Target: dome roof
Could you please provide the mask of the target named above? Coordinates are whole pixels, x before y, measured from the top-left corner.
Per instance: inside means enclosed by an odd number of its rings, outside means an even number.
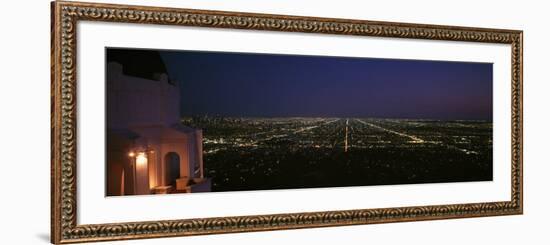
[[[139,77],[153,80],[157,80],[155,74],[161,74],[163,73],[168,74],[165,64],[159,52],[154,50],[136,49],[112,48],[107,48],[106,55],[107,63],[112,62],[116,62],[122,65],[124,75]]]

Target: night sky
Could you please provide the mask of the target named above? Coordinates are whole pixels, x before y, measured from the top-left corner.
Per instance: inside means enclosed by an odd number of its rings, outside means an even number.
[[[160,51],[171,78],[179,83],[181,88],[181,108],[183,116],[203,115],[245,117],[367,117],[454,120],[492,120],[492,63],[482,63],[408,60],[313,56],[258,54],[185,51]]]

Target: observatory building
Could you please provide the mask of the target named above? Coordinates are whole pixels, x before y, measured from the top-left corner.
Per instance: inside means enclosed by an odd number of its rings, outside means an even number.
[[[183,126],[180,121],[180,89],[177,83],[169,79],[166,68],[158,52],[145,50],[129,52],[117,49],[107,49],[106,88],[106,98],[107,154],[106,159],[107,196],[201,192],[210,191],[211,181],[204,176],[202,153],[202,130]]]

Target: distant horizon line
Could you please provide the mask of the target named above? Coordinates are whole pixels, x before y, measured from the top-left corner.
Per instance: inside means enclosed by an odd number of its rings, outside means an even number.
[[[230,118],[261,119],[292,118],[320,118],[343,119],[380,119],[403,120],[413,120],[434,121],[474,121],[493,122],[493,119],[448,119],[426,118],[419,118],[397,117],[350,117],[328,116],[227,116],[213,115],[215,116],[207,115],[195,115],[191,116],[181,116],[181,119],[196,117],[201,117],[224,118]]]

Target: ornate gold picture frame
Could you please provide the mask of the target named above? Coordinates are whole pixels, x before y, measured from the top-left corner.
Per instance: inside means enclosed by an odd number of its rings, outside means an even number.
[[[54,244],[179,236],[320,227],[459,218],[522,214],[523,208],[522,154],[523,150],[522,67],[523,31],[510,30],[401,23],[339,19],[200,10],[56,1],[51,4],[52,35],[51,46],[51,240]],[[97,224],[77,224],[77,194],[78,188],[76,170],[79,166],[77,160],[77,89],[77,24],[81,21],[134,23],[145,25],[171,25],[218,28],[257,30],[281,32],[295,32],[376,37],[507,44],[511,45],[511,129],[511,187],[511,196],[509,201],[381,208],[297,213],[286,213],[210,218],[182,219],[136,222]]]

